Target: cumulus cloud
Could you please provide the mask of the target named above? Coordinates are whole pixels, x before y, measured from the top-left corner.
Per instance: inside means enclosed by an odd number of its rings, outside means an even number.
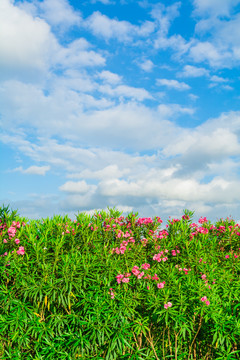
[[[210,80],[213,82],[220,83],[224,83],[230,81],[226,78],[220,77],[216,75],[212,75],[214,76],[211,76]]]
[[[80,12],[75,11],[72,7],[67,0],[45,0],[41,2],[36,1],[34,3],[37,8],[38,14],[46,20],[50,24],[54,26],[62,26],[63,28],[67,28],[75,25],[79,26],[81,23],[81,16]]]
[[[85,21],[85,25],[88,29],[92,31],[95,36],[101,37],[105,39],[105,40],[114,39],[114,38],[121,42],[131,42],[134,36],[145,37],[149,36],[154,30],[155,26],[153,22],[147,21],[138,26],[134,25],[127,21],[120,21],[116,19],[111,19],[98,11],[88,17]]]
[[[22,169],[24,168],[21,166],[9,171],[12,172],[20,172],[24,174],[37,175],[45,176],[46,174],[46,172],[50,170],[50,166],[31,166],[26,169]]]
[[[101,85],[103,86],[99,86],[99,91],[103,93],[107,94],[112,97],[127,98],[131,98],[140,101],[142,101],[146,99],[152,99],[152,95],[146,90],[141,88],[137,88],[125,85],[120,85],[114,88],[108,85]]]
[[[178,76],[181,77],[196,77],[207,76],[209,75],[209,71],[207,69],[200,67],[198,67],[190,65],[185,65],[182,71],[178,73]]]
[[[59,190],[64,192],[71,193],[85,194],[86,193],[91,189],[91,186],[89,185],[84,181],[75,182],[71,181],[69,181],[59,187]]]
[[[184,90],[189,90],[190,88],[191,87],[187,84],[183,82],[180,82],[176,80],[170,79],[157,79],[156,82],[157,85],[160,86],[166,86],[166,87],[181,91]]]
[[[194,115],[195,109],[193,108],[185,107],[178,104],[162,104],[158,106],[158,111],[160,115],[166,118],[171,118],[172,116],[176,117],[182,114]]]
[[[148,59],[149,60],[146,60],[141,63],[139,63],[139,67],[143,70],[147,72],[151,72],[154,66],[153,62],[152,61]]]
[[[105,70],[100,73],[98,73],[98,77],[107,83],[111,84],[113,85],[118,84],[122,82],[122,77],[117,74],[111,72],[106,70]]]
[[[0,60],[0,66],[7,71],[16,71],[18,70],[27,71],[35,70],[46,71],[51,63],[51,54],[58,50],[58,44],[50,29],[49,25],[45,21],[38,18],[34,18],[8,0],[2,0],[0,4],[0,49],[1,53]]]
[[[233,7],[239,4],[239,0],[210,0],[212,1],[204,0],[194,0],[193,4],[195,7],[195,14],[198,15],[208,15],[216,17],[217,16],[229,16],[231,11]]]
[[[77,68],[87,66],[105,66],[105,58],[100,54],[94,51],[89,49],[90,45],[84,38],[80,38],[75,40],[65,47],[61,47],[55,57],[56,64],[58,64],[64,67],[70,67]]]

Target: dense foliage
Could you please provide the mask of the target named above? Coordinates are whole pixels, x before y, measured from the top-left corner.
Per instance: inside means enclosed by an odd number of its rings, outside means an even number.
[[[193,214],[185,209],[182,219],[169,219],[166,229],[161,230],[161,218],[140,218],[132,212],[125,217],[114,208],[91,215],[79,213],[74,221],[67,217],[55,216],[51,219],[31,220],[22,218],[8,207],[1,207],[0,215],[0,359],[104,359],[108,360],[133,359],[223,359],[240,359],[240,280],[240,226],[231,219],[220,220],[214,225],[205,218],[200,218],[198,224],[191,222]]]

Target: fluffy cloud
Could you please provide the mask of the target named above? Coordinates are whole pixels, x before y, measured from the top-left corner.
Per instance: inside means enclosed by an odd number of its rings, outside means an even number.
[[[41,2],[37,1],[33,2],[34,9],[34,13],[43,18],[51,25],[54,26],[62,27],[65,29],[75,25],[79,26],[81,23],[81,14],[73,9],[67,0],[45,0]],[[33,7],[32,9],[33,13]]]
[[[75,182],[71,181],[69,181],[59,187],[59,190],[64,192],[71,193],[84,194],[88,192],[91,188],[91,186],[89,185],[84,181]]]
[[[153,62],[152,61],[148,59],[149,60],[146,60],[141,63],[139,63],[139,67],[143,70],[147,72],[153,71],[152,70],[154,66]]]
[[[176,80],[168,79],[157,79],[156,82],[157,85],[160,86],[165,86],[173,89],[183,91],[181,90],[186,90],[190,89],[190,86],[187,84],[183,82],[180,82]]]
[[[98,77],[107,83],[111,84],[113,85],[118,84],[122,82],[122,77],[117,74],[111,72],[106,70],[105,70],[98,74]]]
[[[79,68],[86,66],[101,66],[105,65],[105,58],[98,53],[94,51],[89,49],[90,45],[85,39],[81,38],[75,40],[65,47],[61,47],[58,52],[55,56],[55,60],[56,64],[64,67]]]
[[[212,1],[204,0],[194,0],[193,5],[194,3],[195,9],[195,14],[200,15],[208,15],[216,17],[217,16],[229,16],[231,11],[233,7],[239,4],[239,0],[210,0]]]
[[[190,65],[185,65],[183,69],[183,71],[179,72],[178,75],[180,77],[196,77],[207,76],[209,75],[209,71],[207,69],[200,67],[198,67]]]
[[[22,166],[19,167],[9,171],[12,172],[20,172],[24,174],[37,175],[45,176],[46,172],[50,170],[50,166],[31,166],[26,169],[23,169]]]
[[[24,71],[26,76],[27,72],[35,70],[46,71],[51,63],[51,54],[59,48],[56,39],[52,34],[49,25],[44,21],[38,18],[34,18],[23,10],[14,5],[8,0],[2,0],[0,4],[0,49],[1,53],[0,60],[0,65],[6,72],[10,71]]]
[[[149,36],[154,30],[155,26],[153,22],[147,21],[143,23],[143,24],[139,26],[133,25],[126,21],[120,21],[116,19],[111,19],[105,15],[104,15],[97,11],[88,17],[85,22],[85,26],[92,31],[95,36],[101,37],[107,40],[115,38],[121,42],[131,42],[134,36],[145,37]]]

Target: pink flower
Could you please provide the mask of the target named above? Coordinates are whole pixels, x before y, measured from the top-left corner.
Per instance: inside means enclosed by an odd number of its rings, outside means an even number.
[[[137,276],[140,274],[139,267],[138,266],[134,266],[132,269],[132,273]]]
[[[143,265],[142,263],[142,268],[146,270],[150,268],[150,264],[144,263]]]
[[[116,278],[119,285],[124,277],[124,275],[120,274],[116,276]]]
[[[12,227],[12,226],[8,228],[8,231],[9,237],[14,237],[16,233],[16,231],[15,227]]]
[[[201,298],[201,301],[206,303],[207,307],[208,306],[210,305],[210,301],[208,301],[206,296],[205,296]]]
[[[229,255],[226,255],[225,258],[228,259],[229,257]]]
[[[24,255],[25,253],[24,247],[22,246],[20,246],[18,251],[17,252],[18,255]]]
[[[18,244],[20,243],[20,240],[19,239],[15,239],[15,243]]]
[[[152,280],[159,280],[158,276],[156,275],[158,274],[154,274],[154,276],[152,276]]]
[[[170,302],[166,303],[168,304],[164,304],[164,308],[167,309],[167,308],[172,306],[172,303]]]
[[[206,217],[202,218],[202,217],[197,221],[201,224],[208,221]]]
[[[110,294],[112,299],[114,299],[115,293],[114,295],[113,290],[114,289],[110,288]]]
[[[144,272],[142,272],[138,274],[137,277],[139,279],[141,279],[144,274]]]
[[[7,240],[5,239],[4,238],[3,243],[7,243]]]
[[[158,283],[157,286],[159,288],[164,288],[165,282],[164,283],[162,282],[163,283]]]
[[[202,279],[206,279],[206,275],[204,273],[201,277]]]

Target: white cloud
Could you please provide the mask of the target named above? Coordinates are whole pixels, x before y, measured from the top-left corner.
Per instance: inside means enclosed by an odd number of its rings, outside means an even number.
[[[56,39],[52,34],[49,25],[39,18],[34,18],[8,0],[2,0],[0,3],[0,50],[1,54],[0,59],[0,66],[7,71],[21,70],[26,72],[37,70],[46,71],[51,63],[51,54],[58,50],[58,45]]]
[[[190,86],[187,84],[183,82],[180,82],[176,80],[166,79],[157,79],[156,82],[157,85],[160,86],[165,86],[173,89],[183,91],[181,90],[186,90],[190,89]]]
[[[104,4],[105,5],[110,5],[115,3],[115,1],[111,0],[91,0],[91,3],[96,4],[94,3],[100,2]]]
[[[205,201],[220,203],[223,202],[229,203],[240,200],[240,192],[233,194],[232,189],[236,191],[240,183],[239,181],[227,181],[222,178],[217,177],[207,184],[201,184],[194,179],[184,178],[186,179],[177,178],[164,181],[160,179],[154,179],[146,181],[142,180],[131,181],[121,180],[106,180],[100,183],[99,188],[101,195],[112,197],[127,196],[131,197],[174,200],[186,201],[189,202],[206,200]],[[219,197],[219,193],[221,193],[221,198]]]
[[[75,25],[80,25],[81,21],[81,14],[73,9],[73,8],[69,3],[67,0],[45,0],[41,2],[37,1],[35,3],[38,8],[38,11],[40,11],[40,16],[44,18],[47,22],[53,26],[61,26],[65,28]]]
[[[92,50],[88,50],[91,45],[83,38],[80,38],[75,40],[65,47],[62,47],[55,56],[55,60],[57,64],[64,66],[64,67],[79,68],[86,66],[105,66],[105,58],[100,54]]]
[[[212,75],[210,79],[212,82],[223,83],[228,82],[229,80],[229,79],[221,77],[214,75],[213,76]]]
[[[154,66],[153,62],[152,61],[148,59],[149,60],[146,60],[141,63],[139,63],[139,67],[143,70],[147,72],[151,72]]]
[[[195,101],[200,97],[198,95],[194,94],[189,94],[190,99],[194,101]]]
[[[116,19],[111,19],[97,11],[88,17],[85,21],[85,26],[91,30],[95,36],[102,37],[106,40],[113,38],[117,39],[121,42],[127,42],[132,41],[134,36],[145,37],[149,36],[154,30],[154,23],[149,21],[144,22],[143,24],[139,26],[133,25],[127,21],[120,21]]]
[[[24,174],[37,175],[45,176],[47,171],[51,170],[50,169],[50,166],[30,166],[29,168],[25,169],[22,168],[22,166],[19,167],[9,171],[14,172],[20,172]]]
[[[122,82],[122,77],[117,74],[111,72],[106,70],[105,70],[100,73],[98,73],[98,77],[108,83],[114,85]]]
[[[214,45],[210,42],[208,41],[204,41],[206,42],[198,42],[194,44],[191,48],[189,52],[190,57],[195,61],[198,62],[208,61],[211,67],[221,67],[224,65],[226,67],[227,64],[231,63],[232,56],[231,52],[230,52],[224,48],[218,47]]]
[[[240,3],[240,1],[238,0],[210,0],[212,1],[206,0],[194,0],[193,5],[194,3],[195,9],[195,14],[198,15],[208,15],[216,17],[217,16],[229,16],[231,11],[233,7]]]
[[[71,193],[86,194],[91,188],[90,184],[89,186],[84,180],[77,182],[69,181],[59,187],[59,190],[64,192]]]
[[[223,68],[229,67],[230,68],[238,64],[240,57],[240,41],[238,36],[240,23],[240,14],[238,13],[227,18],[231,5],[239,3],[239,1],[230,1],[224,0],[224,4],[226,5],[225,10],[223,6],[218,6],[218,2],[214,1],[213,12],[206,13],[207,17],[203,19],[201,18],[197,23],[195,29],[196,34],[201,38],[205,38],[206,41],[196,40],[191,44],[190,55],[196,62],[205,61],[209,62],[209,66]],[[212,4],[212,2],[208,2],[208,4]]]
[[[195,109],[182,106],[178,104],[160,104],[158,107],[158,111],[160,115],[166,118],[170,118],[174,116],[175,118],[180,115],[183,114],[193,115],[195,111]]]
[[[181,5],[181,2],[177,2],[172,5],[166,7],[161,3],[159,3],[153,6],[153,10],[151,11],[151,15],[158,23],[160,28],[159,30],[159,34],[161,37],[167,35],[167,34],[172,23],[174,19],[180,15],[179,9]]]
[[[114,88],[108,85],[102,85],[100,86],[99,87],[99,91],[103,93],[107,94],[112,97],[118,97],[121,99],[128,98],[132,98],[139,101],[142,101],[146,99],[152,99],[152,97],[148,91],[144,89],[140,88],[137,88],[125,85],[120,85]]]
[[[200,67],[198,67],[190,65],[185,65],[182,71],[178,73],[178,76],[183,77],[196,77],[207,76],[209,75],[209,71],[207,69]]]
[[[160,33],[154,41],[154,48],[158,49],[162,49],[165,50],[169,48],[173,50],[174,52],[174,56],[175,60],[177,55],[179,59],[182,55],[183,55],[187,53],[192,45],[193,41],[194,40],[187,41],[180,35],[179,34],[170,36],[171,37],[163,36]]]
[[[59,200],[56,206],[68,212],[79,210],[84,211],[94,209],[98,203],[99,208],[103,208],[121,205],[134,211],[140,211],[148,215],[154,213],[160,216],[172,214],[174,203],[174,214],[181,214],[183,208],[195,209],[200,216],[204,215],[203,210],[213,217],[220,213],[224,206],[233,209],[239,203],[239,180],[238,171],[239,165],[236,159],[229,161],[229,157],[237,157],[240,153],[240,146],[239,142],[240,130],[239,113],[232,112],[208,121],[194,129],[170,127],[170,123],[160,120],[163,124],[162,128],[157,128],[154,122],[147,122],[148,127],[154,126],[154,136],[147,132],[147,127],[143,129],[137,113],[136,120],[139,127],[138,136],[138,142],[147,137],[152,142],[156,140],[158,144],[157,151],[150,156],[140,155],[136,153],[128,154],[123,152],[93,148],[84,149],[70,143],[61,143],[55,140],[43,138],[39,140],[39,144],[33,144],[19,137],[3,136],[2,140],[36,161],[48,161],[52,168],[65,170],[67,178],[82,179],[76,182],[72,181],[65,182],[59,189],[66,194],[65,199]],[[124,136],[128,136],[125,130],[118,138],[122,149]],[[95,185],[87,185],[87,179],[94,179]],[[118,127],[118,120],[114,115],[115,123]],[[161,137],[156,138],[156,133],[161,133]],[[142,115],[146,122],[146,113]],[[160,143],[163,149],[158,148]],[[211,176],[206,182],[205,178]],[[97,124],[100,119],[95,119]],[[120,128],[117,128],[118,136]],[[128,138],[126,144],[130,143]],[[132,119],[131,115],[127,120]],[[126,118],[126,114],[122,117]]]
[[[94,171],[89,169],[85,169],[79,173],[72,173],[67,176],[70,178],[80,178],[91,179],[118,178],[130,173],[130,169],[129,168],[125,168],[121,170],[119,169],[118,165],[113,164],[115,165],[110,165],[103,168],[104,169],[96,170]]]

